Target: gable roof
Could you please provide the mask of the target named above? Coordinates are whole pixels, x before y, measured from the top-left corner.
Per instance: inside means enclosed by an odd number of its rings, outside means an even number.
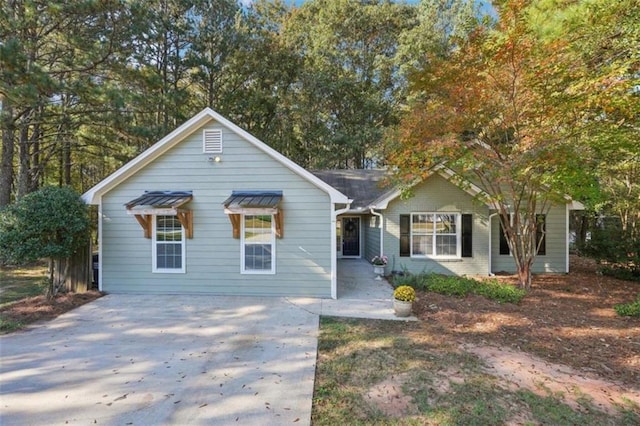
[[[453,181],[452,183],[462,190],[470,195],[470,196],[475,197],[479,196],[485,200],[487,206],[491,206],[490,196],[478,186],[470,182],[465,182],[465,185],[462,185],[458,182]],[[402,195],[402,190],[399,188],[394,188],[393,190],[376,199],[371,207],[377,209],[386,209],[389,203]],[[427,179],[435,174],[439,175],[448,181],[454,180],[458,175],[452,170],[443,166],[439,166],[434,168],[432,173],[425,179],[417,181],[413,186],[417,185],[423,182]]]
[[[355,170],[325,170],[312,172],[317,176],[353,200],[350,211],[354,212],[372,209],[383,210],[387,208],[389,203],[400,196],[402,192],[400,188],[394,186],[386,180],[392,175],[388,170],[374,169],[359,169]],[[480,195],[488,199],[488,195],[475,185],[470,183],[462,186],[456,182],[452,182],[473,197]],[[448,180],[452,180],[456,175],[452,170],[441,167],[433,171]],[[414,185],[417,185],[425,180],[421,180]]]
[[[347,204],[351,201],[342,193],[247,132],[209,108],[205,108],[183,124],[129,162],[101,181],[82,195],[82,199],[89,204],[99,204],[102,196],[153,161],[183,140],[193,132],[208,122],[213,120],[244,139],[291,171],[327,193],[333,203]]]
[[[353,200],[350,207],[350,211],[359,211],[368,210],[372,203],[378,198],[396,189],[385,180],[390,176],[388,170],[376,169],[337,169],[333,170],[323,170],[313,171],[312,173]]]

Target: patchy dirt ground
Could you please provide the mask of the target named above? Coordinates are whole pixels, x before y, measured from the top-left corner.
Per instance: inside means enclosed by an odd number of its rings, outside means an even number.
[[[9,321],[24,325],[30,324],[42,321],[50,320],[60,315],[77,307],[92,301],[102,296],[101,292],[93,291],[89,291],[84,293],[72,293],[60,294],[50,301],[43,295],[23,299],[0,308],[0,313],[5,321]]]
[[[572,257],[572,271],[569,275],[547,276],[534,276],[532,290],[519,305],[507,304],[502,305],[479,296],[471,296],[464,298],[454,298],[432,293],[422,293],[414,306],[414,310],[425,326],[436,329],[461,345],[490,346],[532,354],[547,362],[569,366],[577,371],[636,388],[640,387],[640,318],[618,317],[613,308],[615,304],[632,302],[640,291],[640,283],[623,281],[597,274],[597,265],[589,259]],[[505,276],[498,279],[515,282],[515,277]]]

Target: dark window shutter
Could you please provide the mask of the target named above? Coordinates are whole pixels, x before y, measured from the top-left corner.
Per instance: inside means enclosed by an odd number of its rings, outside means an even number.
[[[399,255],[402,257],[410,257],[410,215],[400,215],[400,240]]]
[[[462,257],[472,257],[472,238],[473,222],[471,214],[462,214],[462,236],[462,248],[461,246]]]
[[[536,214],[536,246],[540,242],[537,254],[540,255],[546,255],[546,215],[542,214]]]
[[[509,255],[510,251],[506,236],[502,225],[502,222],[500,222],[499,235],[499,254],[502,255]]]

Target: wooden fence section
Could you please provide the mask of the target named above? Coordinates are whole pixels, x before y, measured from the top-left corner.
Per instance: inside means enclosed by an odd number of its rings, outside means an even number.
[[[75,292],[82,293],[88,291],[92,286],[93,273],[92,262],[92,248],[89,241],[85,246],[77,251],[71,258],[59,261],[56,261],[54,281],[59,283],[66,270],[67,276],[64,285],[64,289],[69,292]]]

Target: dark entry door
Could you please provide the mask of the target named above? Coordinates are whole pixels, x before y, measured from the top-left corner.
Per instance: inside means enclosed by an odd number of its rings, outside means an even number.
[[[342,256],[360,256],[360,217],[348,217],[342,219]]]

